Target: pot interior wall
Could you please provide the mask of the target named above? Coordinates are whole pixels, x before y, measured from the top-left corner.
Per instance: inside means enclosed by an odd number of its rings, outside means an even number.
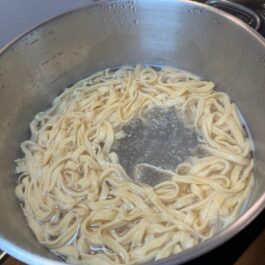
[[[100,69],[128,64],[170,65],[188,71],[215,82],[220,90],[226,91],[238,105],[248,125],[256,146],[256,169],[255,184],[249,205],[250,208],[265,191],[265,147],[264,143],[265,127],[264,119],[265,115],[265,49],[264,44],[247,28],[239,26],[237,22],[215,12],[189,2],[165,1],[116,1],[94,4],[89,7],[63,16],[41,26],[23,37],[0,55],[0,167],[1,171],[0,214],[0,236],[33,253],[56,260],[56,257],[40,246],[28,228],[14,193],[16,178],[14,171],[14,159],[20,156],[19,143],[29,137],[28,124],[37,112],[47,109],[53,98],[61,92],[63,88]]]

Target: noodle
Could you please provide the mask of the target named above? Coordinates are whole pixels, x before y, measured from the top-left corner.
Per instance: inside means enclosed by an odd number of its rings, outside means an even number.
[[[31,139],[20,144],[25,157],[16,161],[16,173],[19,174],[16,196],[22,203],[22,207],[29,225],[40,243],[66,259],[69,263],[82,264],[133,264],[150,260],[164,258],[192,247],[213,235],[238,217],[240,209],[248,196],[253,178],[253,163],[250,140],[246,136],[238,118],[235,105],[231,103],[227,94],[214,91],[214,83],[200,80],[192,75],[165,66],[159,71],[138,65],[134,67],[123,67],[116,71],[107,70],[99,72],[79,82],[67,89],[55,99],[51,108],[36,115],[30,126],[32,134]],[[128,176],[120,164],[116,153],[112,151],[113,142],[125,136],[122,127],[134,118],[143,118],[146,111],[156,106],[167,108],[174,107],[178,113],[182,113],[202,134],[204,139],[203,147],[209,153],[206,157],[185,162],[177,166],[176,171],[165,171],[171,178],[153,187],[134,183]]]

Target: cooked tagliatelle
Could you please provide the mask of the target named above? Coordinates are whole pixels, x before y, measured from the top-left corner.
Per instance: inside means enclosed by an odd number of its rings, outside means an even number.
[[[214,83],[200,80],[192,75],[169,67],[164,67],[159,71],[139,65],[135,67],[123,67],[115,71],[108,70],[102,71],[82,80],[66,90],[54,100],[52,107],[44,112],[38,113],[30,125],[32,135],[30,140],[23,142],[21,146],[25,156],[21,159],[16,160],[16,171],[19,175],[16,196],[22,203],[22,207],[29,225],[40,243],[71,263],[78,264],[133,264],[166,257],[187,249],[212,236],[237,218],[250,190],[253,177],[253,160],[251,156],[251,143],[240,123],[235,104],[231,103],[227,94],[214,91]],[[134,118],[143,117],[145,112],[153,107],[176,108],[177,113],[182,113],[202,134],[207,155],[203,158],[194,159],[177,166],[170,179],[153,187],[133,182],[119,163],[117,154],[112,151],[114,141],[124,137],[123,126]]]

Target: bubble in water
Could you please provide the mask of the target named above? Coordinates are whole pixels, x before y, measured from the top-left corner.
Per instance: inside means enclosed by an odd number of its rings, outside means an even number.
[[[161,108],[155,107],[147,112],[144,116],[144,120],[135,119],[124,126],[123,130],[125,131],[126,137],[115,142],[112,150],[117,153],[121,164],[131,178],[139,178],[135,175],[135,167],[140,164],[145,163],[164,170],[175,170],[178,164],[183,162],[197,149],[198,143],[198,132],[196,132],[194,128],[187,127],[182,120],[176,113],[175,108]],[[158,182],[165,181],[165,175],[157,173],[154,179],[155,185]],[[142,182],[146,183],[150,185],[150,181],[147,181],[147,178],[142,178]],[[150,172],[150,169],[142,171],[146,172]]]

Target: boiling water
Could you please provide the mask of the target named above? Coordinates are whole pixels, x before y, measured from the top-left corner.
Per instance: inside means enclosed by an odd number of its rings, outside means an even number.
[[[198,148],[202,138],[199,132],[185,122],[183,118],[179,115],[174,107],[170,108],[161,108],[155,107],[147,112],[142,119],[135,119],[124,126],[125,137],[115,142],[113,149],[118,155],[120,164],[123,166],[129,176],[133,179],[153,186],[163,181],[170,179],[172,175],[169,171],[175,171],[177,165],[183,162],[192,156],[196,155],[198,157],[203,155]]]
[[[117,154],[119,158],[119,162],[123,167],[127,173],[134,181],[154,186],[164,181],[171,179],[172,175],[178,165],[184,162],[204,157],[209,155],[202,146],[206,144],[203,140],[202,134],[194,126],[189,124],[188,120],[174,108],[163,108],[155,107],[146,112],[143,118],[134,119],[124,126],[125,137],[115,142],[112,148]],[[245,122],[240,112],[237,110],[247,137],[251,139]]]
[[[135,182],[147,184],[151,186],[155,186],[159,183],[170,179],[177,166],[186,161],[195,160],[204,157],[208,155],[201,146],[206,144],[200,132],[193,127],[185,117],[173,107],[171,108],[163,108],[155,107],[143,114],[142,118],[137,118],[129,122],[123,126],[125,137],[115,141],[112,150],[116,152],[119,158],[119,162],[123,167],[127,173]],[[109,255],[117,255],[105,246],[91,244],[89,250],[91,254],[100,253],[106,253]],[[219,214],[215,223],[216,231],[221,230],[225,225]],[[240,118],[247,137],[251,140],[249,132],[240,112],[238,112]],[[127,231],[119,228],[118,228],[115,232],[122,234]],[[91,230],[99,228],[91,226]],[[77,234],[71,239],[74,240]],[[241,208],[243,209],[246,205]]]

